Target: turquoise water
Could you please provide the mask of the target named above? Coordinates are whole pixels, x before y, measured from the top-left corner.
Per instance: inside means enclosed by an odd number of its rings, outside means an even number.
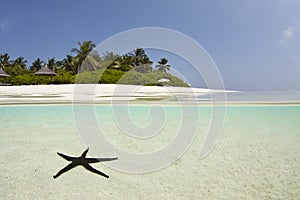
[[[100,178],[80,168],[73,169],[55,181],[51,176],[68,163],[56,155],[57,151],[72,155],[80,155],[85,147],[77,131],[72,105],[46,105],[44,106],[0,106],[0,135],[1,177],[0,194],[5,199],[37,199],[41,198],[52,199],[62,198],[67,199],[77,198],[136,199],[146,198],[151,199],[161,199],[178,197],[180,199],[197,199],[201,198],[218,199],[246,198],[251,199],[297,199],[300,195],[300,178],[299,174],[300,166],[300,106],[228,106],[224,126],[216,146],[210,154],[204,159],[199,159],[199,152],[210,123],[211,108],[207,106],[194,107],[187,106],[191,113],[197,110],[199,122],[197,131],[192,143],[180,159],[174,161],[166,168],[150,173],[136,175],[115,170],[101,164],[92,165],[104,171],[110,175],[110,179]],[[174,106],[163,106],[163,113],[159,108],[152,110],[152,119],[150,106],[142,105],[129,107],[128,115],[135,125],[142,128],[148,127],[153,122],[165,121],[155,136],[145,139],[141,139],[124,135],[124,127],[118,126],[111,106],[103,106],[97,105],[95,109],[95,115],[99,126],[111,143],[128,152],[135,153],[141,153],[152,152],[163,148],[174,140],[182,122],[182,108]],[[186,123],[193,120],[195,116],[185,115],[188,119]],[[91,149],[91,155],[98,154]]]

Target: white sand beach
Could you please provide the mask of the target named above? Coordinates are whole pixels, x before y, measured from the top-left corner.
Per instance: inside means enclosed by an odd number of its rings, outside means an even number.
[[[146,99],[157,100],[169,99],[187,98],[194,96],[208,95],[211,92],[217,93],[220,92],[234,92],[236,91],[228,90],[224,91],[201,88],[168,87],[150,86],[121,85],[111,84],[105,84],[91,85],[87,84],[83,85],[79,84],[69,84],[67,85],[40,85],[18,86],[4,86],[0,87],[0,104],[17,104],[26,103],[24,104],[33,103],[72,103],[75,94],[76,96],[86,95],[93,99],[97,103],[104,103],[109,102],[112,100],[118,101],[135,100],[148,100]]]

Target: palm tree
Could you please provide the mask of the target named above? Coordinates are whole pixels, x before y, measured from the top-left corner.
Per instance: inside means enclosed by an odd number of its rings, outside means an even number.
[[[89,54],[92,58],[93,56],[93,59],[99,63],[101,63],[102,60],[100,55],[99,55],[98,51],[94,50],[92,50]]]
[[[13,65],[18,68],[22,69],[26,69],[26,65],[27,61],[23,58],[25,57],[20,57],[16,58],[13,62]]]
[[[19,57],[14,60],[12,62],[11,60],[9,66],[6,65],[6,72],[10,74],[11,75],[19,75],[26,72],[26,65],[27,61],[22,57]]]
[[[118,57],[115,61],[111,63],[108,67],[109,68],[115,69],[123,71],[130,71],[134,66],[133,67],[134,58],[133,56],[126,54],[121,57]]]
[[[155,66],[157,67],[155,67],[157,71],[160,71],[164,73],[167,73],[167,70],[170,71],[170,67],[172,67],[166,63],[168,63],[168,60],[165,58],[161,58],[161,60],[157,63],[159,64]]]
[[[151,64],[153,63],[147,63],[143,64],[143,63],[141,64],[135,68],[135,70],[141,73],[150,73],[154,70],[153,69]]]
[[[19,57],[14,60],[10,60],[10,56],[6,53],[0,55],[0,67],[2,67],[8,74],[13,75],[18,75],[23,73],[26,72],[26,65],[27,61],[22,57]]]
[[[52,58],[48,58],[48,60],[46,64],[48,67],[54,71],[55,71],[59,63],[59,61],[57,61],[53,56]]]
[[[139,65],[135,67],[135,70],[142,73],[149,73],[153,71],[152,65],[153,63],[146,54],[144,57],[140,58],[139,59]]]
[[[79,72],[86,71],[92,71],[98,69],[96,68],[100,68],[100,64],[92,57],[91,56],[87,56],[85,60],[82,63],[80,67],[80,68]]]
[[[123,71],[129,71],[134,67],[133,62],[134,64],[134,57],[131,56],[127,54],[125,54],[125,55],[121,57],[120,62],[120,69]]]
[[[151,66],[153,62],[152,62],[146,54],[144,49],[142,48],[138,48],[134,50],[134,53],[130,53],[129,55],[133,57],[133,65],[136,71],[143,73],[153,72],[152,71],[152,66]]]
[[[112,52],[105,51],[107,52],[103,53],[103,60],[114,61],[120,58],[120,56],[116,54],[115,54]]]
[[[63,68],[64,69],[68,71],[74,71],[72,72],[77,73],[73,70],[75,70],[76,60],[72,55],[67,55],[67,57],[63,59],[62,63],[61,64]]]
[[[77,54],[75,57],[77,61],[75,67],[75,71],[78,72],[78,70],[84,61],[88,56],[89,54],[96,46],[92,41],[81,41],[83,42],[78,42],[79,48],[80,49],[74,48],[70,51]]]
[[[142,64],[151,63],[152,63],[149,58],[146,54],[144,49],[142,48],[138,48],[134,50],[134,53],[130,53],[129,55],[133,57],[134,57],[134,59],[133,63],[135,67],[137,67]]]
[[[10,66],[11,64],[10,57],[6,52],[5,54],[1,54],[0,57],[0,67],[1,67],[5,70],[7,70]]]
[[[30,70],[35,71],[37,71],[41,69],[44,63],[40,58],[37,58],[32,64],[30,67]]]

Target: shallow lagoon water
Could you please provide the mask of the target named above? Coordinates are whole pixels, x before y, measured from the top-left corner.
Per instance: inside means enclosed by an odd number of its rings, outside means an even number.
[[[77,132],[71,105],[45,105],[41,106],[0,106],[0,138],[1,176],[0,193],[3,199],[72,199],[77,198],[126,199],[221,199],[233,199],[237,198],[254,199],[297,199],[300,195],[300,144],[300,106],[280,106],[276,105],[260,106],[228,106],[223,130],[216,146],[206,158],[200,160],[199,155],[204,136],[209,126],[211,111],[210,106],[199,106],[199,128],[196,136],[188,150],[181,157],[166,168],[154,172],[143,174],[134,174],[121,172],[110,168],[100,162],[92,166],[110,175],[109,180],[93,174],[80,167],[74,168],[57,179],[52,178],[53,174],[69,163],[56,155],[57,151],[70,155],[79,156],[85,148]],[[115,145],[130,152],[151,152],[169,143],[180,125],[180,107],[174,106],[164,106],[167,119],[163,130],[149,140],[137,140],[124,134],[115,123],[110,105],[96,105],[95,111],[99,125],[109,140]],[[152,121],[149,112],[150,105],[139,105],[130,107],[131,116],[137,125],[145,126]],[[91,150],[90,155],[96,154]]]

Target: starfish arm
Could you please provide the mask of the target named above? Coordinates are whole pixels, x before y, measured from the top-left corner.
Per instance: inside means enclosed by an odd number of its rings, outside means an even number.
[[[84,167],[84,168],[92,172],[105,177],[108,178],[109,178],[109,176],[100,171],[97,170],[91,167],[91,166],[87,164],[82,166]]]
[[[58,152],[56,153],[63,158],[68,161],[72,161],[77,158],[75,157],[71,157]]]
[[[81,157],[86,157],[87,152],[88,154],[89,149],[88,147],[82,154]]]
[[[87,162],[90,163],[95,163],[100,162],[111,161],[119,159],[117,157],[115,158],[86,158]]]
[[[78,164],[71,162],[73,163],[71,163],[62,169],[55,175],[54,174],[53,178],[57,178],[58,177],[62,174],[77,166]]]

